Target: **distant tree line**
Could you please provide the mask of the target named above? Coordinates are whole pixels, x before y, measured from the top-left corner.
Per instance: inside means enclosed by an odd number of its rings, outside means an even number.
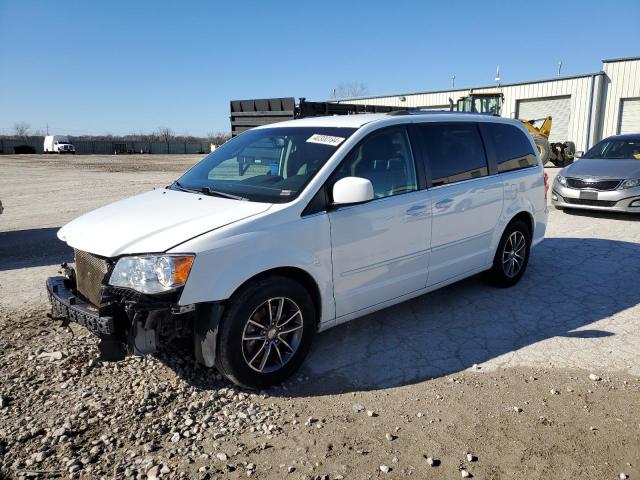
[[[221,145],[231,138],[231,134],[226,132],[210,132],[204,137],[185,134],[180,135],[175,133],[170,127],[158,127],[155,131],[149,134],[139,133],[135,133],[124,135],[114,135],[110,134],[100,135],[69,135],[70,138],[81,141],[86,140],[126,141],[167,142],[186,142],[190,143],[209,142],[217,145]],[[25,122],[19,122],[14,124],[14,133],[7,135],[0,135],[0,137],[7,138],[16,138],[25,140],[30,136],[45,136],[46,132],[39,130],[32,130],[29,124]]]

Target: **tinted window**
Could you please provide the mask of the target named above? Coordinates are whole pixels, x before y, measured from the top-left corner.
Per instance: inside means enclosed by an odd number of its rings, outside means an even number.
[[[417,183],[415,167],[406,131],[402,129],[389,129],[373,134],[357,146],[347,157],[333,177],[334,182],[345,177],[352,176],[370,179],[373,186],[375,198],[381,198],[417,190]]]
[[[523,168],[532,167],[537,165],[537,159],[535,153],[527,136],[520,130],[512,125],[493,123],[488,123],[483,125],[492,141],[495,149],[498,172],[505,172]]]
[[[483,144],[476,124],[458,123],[452,124],[427,124],[417,126],[423,140],[428,162],[430,167],[433,186],[471,179],[488,175],[488,168]]]

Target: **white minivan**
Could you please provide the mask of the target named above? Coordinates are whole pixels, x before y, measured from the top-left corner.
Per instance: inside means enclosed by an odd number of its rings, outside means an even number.
[[[128,354],[148,354],[186,337],[197,361],[217,369],[240,386],[259,388],[285,380],[304,361],[315,333],[482,272],[494,284],[505,288],[516,284],[525,272],[531,249],[543,239],[547,221],[546,180],[533,140],[519,121],[490,116],[444,112],[406,112],[306,118],[251,129],[219,147],[169,186],[122,200],[81,216],[60,229],[57,236],[75,249],[75,266],[63,265],[65,275],[46,280],[54,317],[78,322],[100,336],[102,357],[114,360]]]
[[[69,138],[65,135],[47,135],[44,140],[44,153],[60,153],[58,154],[68,153],[75,154],[75,146],[70,142]]]

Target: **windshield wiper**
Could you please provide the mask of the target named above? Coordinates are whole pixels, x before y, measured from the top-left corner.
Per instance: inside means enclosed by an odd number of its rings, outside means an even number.
[[[176,186],[181,190],[186,192],[197,193],[231,199],[244,201],[248,200],[247,198],[240,196],[224,192],[213,190],[208,187],[195,188],[182,186],[178,181],[174,181],[174,185]]]
[[[202,192],[211,195],[226,198],[245,201],[248,200],[247,198],[240,196],[224,192],[213,190],[207,187],[202,188]]]
[[[179,189],[185,192],[196,193],[206,193],[201,190],[183,186],[176,179],[173,184],[172,186],[176,186]]]

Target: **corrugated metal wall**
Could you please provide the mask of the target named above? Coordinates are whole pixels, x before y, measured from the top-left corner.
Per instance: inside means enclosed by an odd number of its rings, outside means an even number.
[[[592,81],[594,85],[594,97],[592,119],[595,115],[599,86],[602,74],[594,74],[585,76],[532,83],[491,87],[473,88],[474,92],[482,93],[491,92],[502,92],[504,96],[504,102],[501,116],[515,118],[517,113],[517,101],[528,99],[570,96],[571,111],[568,128],[568,138],[562,139],[575,142],[577,150],[586,150],[588,112]],[[469,94],[470,89],[459,89],[457,90],[398,95],[352,100],[342,100],[341,103],[357,103],[378,105],[405,106],[409,108],[429,107],[438,106],[446,109],[450,98],[455,102],[460,98]],[[596,128],[592,120],[590,137],[592,146]]]
[[[603,103],[603,110],[601,118],[601,134],[602,138],[619,133],[621,117],[621,108],[622,100],[640,97],[640,58],[631,59],[616,61],[604,61],[604,70],[607,76],[606,93],[606,99]]]

